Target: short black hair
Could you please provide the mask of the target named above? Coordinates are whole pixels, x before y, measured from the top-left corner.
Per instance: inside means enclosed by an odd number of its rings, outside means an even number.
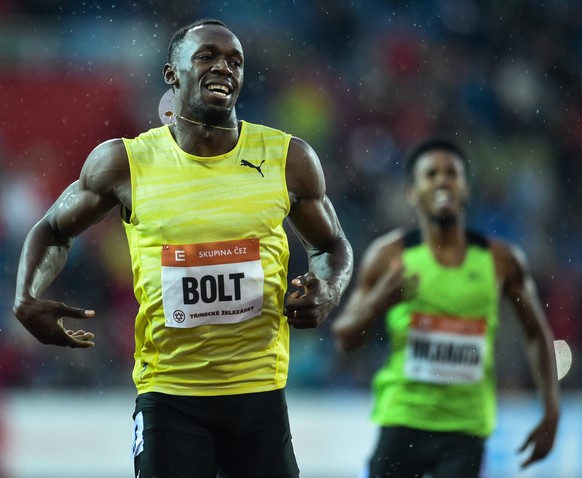
[[[174,32],[171,38],[168,46],[167,57],[167,63],[172,63],[175,54],[188,31],[195,27],[203,25],[217,25],[231,31],[227,25],[221,21],[213,18],[202,18],[188,25],[182,27]]]
[[[463,149],[454,142],[443,138],[436,137],[434,138],[430,138],[419,143],[410,150],[405,159],[405,170],[408,180],[412,182],[414,178],[414,170],[416,163],[421,156],[430,151],[441,150],[454,154],[462,161],[465,167],[465,171],[468,178],[469,166],[469,160]]]

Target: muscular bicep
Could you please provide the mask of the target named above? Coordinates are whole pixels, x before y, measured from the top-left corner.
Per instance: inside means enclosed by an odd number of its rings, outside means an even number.
[[[108,196],[102,196],[90,190],[80,188],[80,181],[75,181],[65,190],[49,210],[45,216],[44,220],[48,222],[54,230],[64,237],[69,238],[75,237],[100,220],[109,212],[113,209],[117,203],[114,197]]]
[[[130,190],[129,171],[125,149],[121,140],[113,140],[102,144],[95,148],[88,157],[81,171],[79,179],[70,185],[60,196],[47,213],[44,220],[48,222],[52,228],[66,238],[75,237],[109,213],[116,205],[128,203],[130,208]]]
[[[305,244],[318,249],[324,250],[335,241],[343,235],[334,207],[325,193],[325,178],[317,155],[308,144],[297,138],[293,138],[290,144],[286,170],[287,185],[291,204],[289,219],[291,225]]]
[[[519,248],[503,243],[498,243],[493,246],[498,267],[501,271],[502,291],[511,304],[526,333],[530,336],[539,332],[541,327],[546,321],[544,312],[539,297],[536,285],[530,271],[525,255]]]

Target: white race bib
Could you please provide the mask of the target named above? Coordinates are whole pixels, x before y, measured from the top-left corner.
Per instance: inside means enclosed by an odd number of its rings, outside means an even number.
[[[199,244],[177,245],[162,245],[162,294],[166,327],[187,328],[210,324],[224,324],[241,322],[260,315],[262,310],[264,275],[260,258],[260,241],[256,238]]]
[[[442,316],[414,313],[412,318],[406,351],[405,368],[405,374],[408,378],[423,382],[448,384],[477,382],[483,378],[486,344],[486,324],[485,319],[465,319],[457,317]]]

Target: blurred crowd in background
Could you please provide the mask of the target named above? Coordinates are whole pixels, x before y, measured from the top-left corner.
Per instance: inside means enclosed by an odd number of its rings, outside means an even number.
[[[4,387],[131,387],[134,315],[136,311],[127,246],[118,214],[113,214],[75,241],[66,270],[46,294],[75,306],[97,310],[97,317],[85,323],[66,322],[71,327],[95,331],[97,344],[92,350],[72,350],[43,346],[27,334],[11,313],[17,262],[26,233],[68,184],[77,178],[84,159],[99,142],[116,137],[131,137],[160,124],[159,101],[167,88],[161,75],[168,41],[174,30],[201,17],[215,17],[225,22],[240,39],[246,52],[245,81],[237,110],[240,119],[267,124],[307,140],[317,150],[326,173],[328,191],[353,247],[357,263],[371,239],[396,227],[414,227],[414,214],[404,199],[405,181],[402,163],[408,149],[429,136],[442,136],[456,141],[470,156],[472,200],[467,206],[469,227],[518,243],[526,252],[555,336],[570,343],[575,359],[582,350],[582,4],[577,0],[504,0],[282,1],[79,1],[1,0],[0,5],[0,385]],[[317,330],[293,331],[290,386],[346,390],[368,387],[370,376],[390,350],[381,326],[366,348],[348,357],[335,350],[328,322]],[[531,387],[517,325],[504,307],[502,332],[499,337],[499,382],[503,391]],[[292,234],[291,275],[305,272],[306,258]],[[582,368],[576,361],[562,383],[565,389],[582,388]]]

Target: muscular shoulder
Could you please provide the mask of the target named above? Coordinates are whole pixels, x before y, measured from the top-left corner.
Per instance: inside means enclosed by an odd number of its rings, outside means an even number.
[[[85,162],[80,175],[79,184],[80,188],[89,190],[99,194],[116,195],[118,198],[120,194],[120,189],[129,184],[129,168],[126,150],[122,139],[113,139],[100,144],[90,153]]]
[[[490,248],[492,252],[498,278],[503,284],[517,280],[522,280],[527,268],[527,260],[525,254],[521,248],[516,245],[498,238],[489,238]]]
[[[359,273],[361,277],[366,277],[369,279],[373,279],[383,273],[392,261],[400,261],[404,250],[404,241],[405,231],[402,229],[396,229],[373,240],[364,253],[361,263],[361,267]]]
[[[405,231],[401,227],[378,237],[372,241],[370,245],[367,249],[365,255],[374,258],[384,258],[388,260],[392,259],[398,256],[401,256],[404,249],[404,241]]]

